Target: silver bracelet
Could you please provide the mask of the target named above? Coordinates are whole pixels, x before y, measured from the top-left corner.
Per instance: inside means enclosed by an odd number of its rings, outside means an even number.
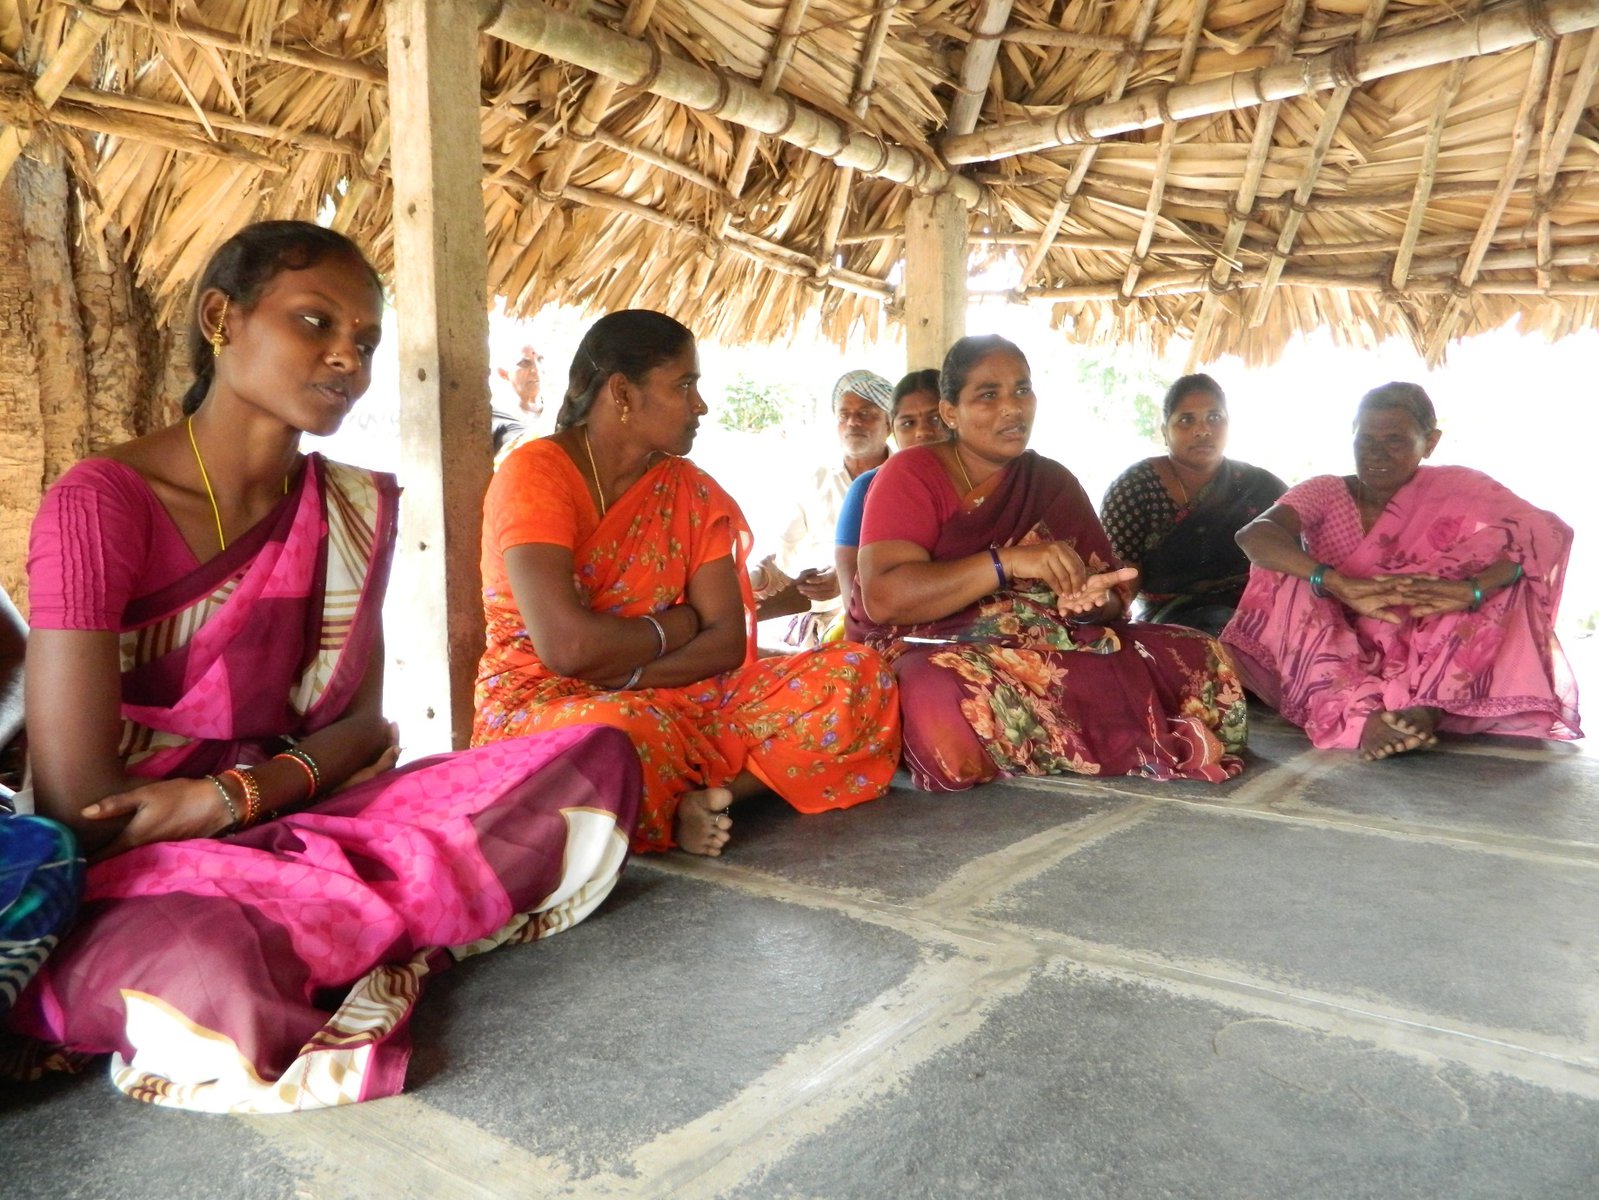
[[[645,669],[644,665],[637,666],[624,683],[614,690],[629,690],[635,688],[638,684]]]
[[[651,614],[644,614],[643,619],[650,623],[658,637],[658,650],[654,658],[658,659],[666,653],[667,647],[667,636],[661,621]]]

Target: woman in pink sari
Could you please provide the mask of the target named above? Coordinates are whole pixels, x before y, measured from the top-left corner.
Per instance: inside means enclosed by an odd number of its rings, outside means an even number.
[[[1246,685],[1306,732],[1318,748],[1356,748],[1369,761],[1435,744],[1437,730],[1567,739],[1580,737],[1575,682],[1553,630],[1572,534],[1560,518],[1530,505],[1484,474],[1465,467],[1423,467],[1441,437],[1431,400],[1417,384],[1389,383],[1366,394],[1357,412],[1354,476],[1319,476],[1297,485],[1237,535],[1253,566],[1240,606],[1222,636]]]
[[[1222,781],[1239,773],[1247,723],[1243,693],[1216,641],[1197,630],[1122,620],[1136,570],[1121,567],[1080,483],[1065,467],[1026,449],[1036,405],[1027,361],[1015,344],[996,336],[963,338],[947,354],[940,376],[942,420],[955,434],[954,441],[900,450],[880,469],[866,502],[857,580],[848,611],[848,631],[889,659],[900,682],[905,760],[918,787],[929,790],[964,790],[1002,775],[1077,774]]]
[[[393,478],[298,452],[301,433],[331,433],[367,387],[383,301],[378,279],[359,251],[343,236],[301,222],[269,222],[245,228],[218,251],[199,284],[190,345],[198,379],[184,402],[187,420],[79,463],[50,489],[34,525],[29,564],[33,630],[28,649],[28,722],[36,808],[73,829],[92,859],[81,918],[13,1006],[0,1064],[21,1075],[111,1052],[113,1082],[137,1099],[203,1111],[270,1112],[354,1102],[400,1091],[408,1055],[407,1024],[424,978],[451,959],[510,941],[529,940],[578,922],[608,893],[624,861],[639,788],[637,760],[625,739],[609,730],[575,729],[396,767],[395,729],[381,717],[381,605],[394,545],[397,487]]]

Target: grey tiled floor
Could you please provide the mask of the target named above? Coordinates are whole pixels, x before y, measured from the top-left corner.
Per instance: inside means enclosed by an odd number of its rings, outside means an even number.
[[[847,813],[804,819],[767,800],[739,809],[732,853],[719,862],[672,855],[636,861],[601,914],[548,942],[473,959],[441,978],[420,1007],[408,1095],[340,1111],[271,1118],[209,1118],[149,1109],[116,1095],[102,1073],[0,1094],[0,1195],[65,1197],[857,1197],[1593,1197],[1599,1194],[1599,759],[1575,747],[1495,739],[1370,766],[1312,749],[1271,715],[1256,720],[1250,769],[1226,787],[1083,780],[1010,782],[958,797],[905,791]]]

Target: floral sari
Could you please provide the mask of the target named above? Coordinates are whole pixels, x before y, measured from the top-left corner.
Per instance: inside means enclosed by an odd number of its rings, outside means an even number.
[[[1078,624],[1061,618],[1054,595],[1041,581],[1019,580],[940,620],[912,626],[879,625],[865,612],[858,585],[850,600],[848,631],[885,655],[900,678],[906,759],[918,787],[928,790],[963,790],[999,775],[1081,774],[1220,781],[1239,773],[1247,723],[1243,692],[1217,642],[1194,629],[1133,623]],[[1117,562],[1081,485],[1063,466],[1029,451],[965,496],[958,495],[931,449],[913,448],[896,455],[880,470],[868,499],[862,543],[903,539],[923,546],[935,561],[956,560],[1003,546],[1058,540],[1070,542],[1092,571],[1113,569]]]
[[[205,1111],[276,1112],[348,1103],[399,1092],[409,1054],[408,1022],[426,976],[457,957],[564,929],[589,914],[611,889],[623,863],[637,792],[637,761],[625,742],[606,729],[588,729],[418,761],[235,835],[142,845],[91,866],[80,921],[17,1000],[9,1021],[17,1037],[0,1044],[0,1067],[21,1076],[109,1051],[116,1086],[152,1103]],[[148,777],[196,776],[228,765],[260,762],[285,742],[338,720],[367,670],[394,541],[397,488],[391,478],[309,457],[295,493],[221,555],[127,605],[121,624],[126,769]],[[109,537],[152,539],[141,556],[155,563],[187,552],[159,504],[135,476],[133,491],[104,460],[74,468],[52,491],[35,523],[30,575],[39,596],[60,593],[75,546]],[[82,514],[105,514],[106,486],[151,505],[116,529],[85,527]]]
[[[558,444],[546,439],[527,444],[510,456],[495,477],[485,503],[483,559],[487,647],[480,663],[474,744],[580,723],[602,723],[627,731],[643,763],[644,795],[632,846],[637,852],[671,848],[678,800],[691,788],[725,785],[746,769],[803,813],[850,807],[886,792],[899,755],[898,711],[892,677],[876,654],[858,645],[840,644],[781,658],[756,659],[751,619],[744,666],[688,686],[617,690],[555,673],[538,658],[505,574],[503,552],[516,544],[557,544],[572,549],[576,587],[595,611],[628,618],[656,613],[684,600],[689,581],[701,567],[731,555],[748,615],[755,609],[744,569],[751,537],[738,505],[707,475],[684,458],[663,458],[601,515],[594,510],[581,475]]]
[[[1465,580],[1505,558],[1522,565],[1524,574],[1516,584],[1487,596],[1479,610],[1403,619],[1398,625],[1356,616],[1335,599],[1315,597],[1305,580],[1255,567],[1237,613],[1222,634],[1246,685],[1306,732],[1319,748],[1356,748],[1369,714],[1425,705],[1441,709],[1440,730],[1567,739],[1581,737],[1574,677],[1553,630],[1571,543],[1571,529],[1556,516],[1533,507],[1483,473],[1459,466],[1422,467],[1394,496],[1368,532],[1343,478],[1323,475],[1299,484],[1278,501],[1299,515],[1306,552],[1352,577],[1418,573]]]

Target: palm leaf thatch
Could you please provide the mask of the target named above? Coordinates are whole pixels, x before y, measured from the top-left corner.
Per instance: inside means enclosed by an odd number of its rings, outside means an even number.
[[[1553,338],[1594,324],[1599,312],[1599,0],[1112,0],[1092,5],[1040,0],[559,0],[474,5],[488,30],[525,22],[541,32],[518,43],[485,34],[480,55],[488,290],[524,314],[549,302],[662,308],[721,341],[782,339],[812,314],[835,340],[882,335],[899,310],[907,207],[919,189],[944,189],[968,202],[972,260],[1018,301],[1049,305],[1056,325],[1072,340],[1150,344],[1192,338],[1198,361],[1228,352],[1266,362],[1297,332],[1325,328],[1355,347],[1402,334],[1436,362],[1451,339],[1515,321]],[[213,246],[249,219],[329,214],[388,267],[392,237],[388,117],[384,4],[311,0],[0,0],[0,167],[32,138],[66,146],[90,225],[118,232],[142,280],[170,316]]]

